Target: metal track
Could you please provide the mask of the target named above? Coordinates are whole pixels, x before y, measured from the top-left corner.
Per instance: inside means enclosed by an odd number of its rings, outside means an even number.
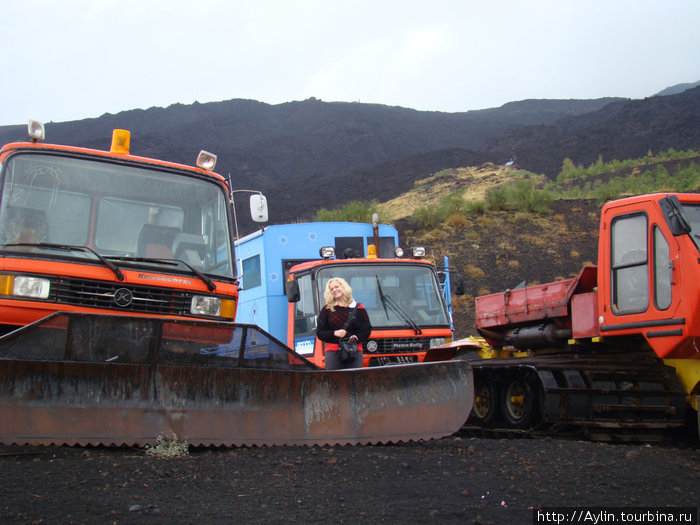
[[[648,353],[607,354],[543,355],[521,358],[470,361],[474,371],[475,391],[475,408],[468,424],[493,431],[529,432],[539,434],[577,435],[591,440],[614,441],[644,441],[664,439],[664,435],[685,425],[685,393],[673,369]]]

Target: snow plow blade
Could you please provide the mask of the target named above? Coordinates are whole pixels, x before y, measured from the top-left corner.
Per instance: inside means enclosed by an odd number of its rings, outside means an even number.
[[[0,444],[154,446],[159,439],[175,437],[193,446],[330,445],[390,443],[446,437],[461,429],[473,405],[472,373],[467,363],[456,361],[337,371],[323,371],[254,325],[66,313],[53,315],[0,338]]]

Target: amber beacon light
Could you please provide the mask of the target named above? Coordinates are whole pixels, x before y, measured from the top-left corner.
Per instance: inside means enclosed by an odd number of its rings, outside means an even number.
[[[110,151],[111,153],[128,155],[130,147],[130,133],[128,130],[117,129],[113,130],[112,141]]]

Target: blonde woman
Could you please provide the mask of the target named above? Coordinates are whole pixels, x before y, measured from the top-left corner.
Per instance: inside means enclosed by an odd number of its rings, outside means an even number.
[[[325,342],[325,368],[331,370],[362,367],[363,359],[363,343],[370,337],[371,325],[365,308],[354,300],[352,296],[352,290],[348,283],[342,278],[331,278],[326,285],[324,293],[325,304],[318,317],[317,336],[320,340]],[[358,343],[358,351],[353,360],[346,362],[341,361],[338,354],[339,341],[345,338]],[[350,315],[351,319],[346,328],[344,327]]]

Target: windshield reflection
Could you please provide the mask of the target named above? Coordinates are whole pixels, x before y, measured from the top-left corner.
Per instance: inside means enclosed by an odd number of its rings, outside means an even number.
[[[373,327],[409,327],[415,330],[420,327],[449,325],[448,315],[442,297],[440,288],[431,266],[427,264],[402,264],[366,264],[350,266],[339,266],[323,269],[318,272],[319,292],[322,296],[327,281],[333,277],[342,277],[349,283],[353,291],[354,299],[363,305],[366,309]],[[324,304],[323,297],[319,297],[320,304]]]
[[[117,261],[155,259],[179,259],[199,271],[226,277],[233,276],[227,201],[223,188],[211,182],[174,171],[170,172],[86,159],[31,153],[20,153],[11,156],[3,167],[0,206],[0,244],[5,246],[26,243],[35,245],[33,251],[55,256],[58,252],[47,245],[77,247],[69,256],[94,259],[93,251],[104,257]]]
[[[694,204],[688,204],[682,203],[683,214],[685,218],[691,226],[691,230],[690,235],[699,251],[700,251],[700,205]]]

